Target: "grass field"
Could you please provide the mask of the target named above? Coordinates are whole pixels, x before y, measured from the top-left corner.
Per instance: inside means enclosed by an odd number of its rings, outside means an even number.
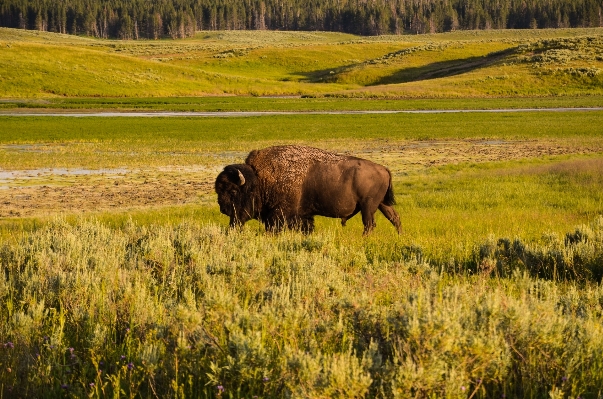
[[[0,385],[4,396],[257,397],[550,397],[598,397],[601,372],[601,277],[603,273],[603,144],[600,111],[481,114],[311,115],[234,118],[109,118],[1,117],[0,262],[5,273],[1,280]],[[359,155],[391,168],[404,230],[399,237],[381,215],[375,233],[363,239],[361,222],[354,219],[343,229],[336,220],[319,218],[315,234],[306,237],[292,231],[272,237],[255,221],[240,232],[226,231],[227,218],[218,213],[212,182],[224,164],[241,162],[248,150],[278,143],[302,143]]]
[[[174,97],[208,95],[283,96],[381,98],[463,98],[581,96],[601,96],[603,84],[603,29],[453,32],[447,34],[365,37],[323,32],[200,32],[193,38],[184,40],[132,41],[113,41],[10,29],[0,29],[0,66],[3,71],[0,77],[0,97],[22,99],[55,99],[79,97]],[[54,101],[45,104],[62,107],[83,106],[80,102]],[[40,106],[40,102],[20,101],[20,106]],[[168,100],[168,107],[183,107],[182,102]],[[153,104],[156,108],[160,103],[149,101],[135,101],[128,104]],[[114,105],[120,108],[124,105],[113,100]]]
[[[494,109],[559,108],[600,107],[602,103],[601,96],[572,96],[526,97],[476,98],[437,99],[373,99],[325,97],[321,98],[255,97],[230,97],[121,98],[57,98],[40,100],[36,99],[8,99],[0,102],[0,114],[8,112],[18,113],[39,112],[106,112],[113,111],[124,112],[149,111],[198,112],[237,112],[270,111],[280,112],[285,111],[312,112],[340,111],[425,110]]]
[[[117,397],[146,398],[430,398],[600,398],[603,376],[603,110],[527,112],[348,115],[306,114],[221,118],[0,116],[0,398]],[[571,30],[457,32],[438,35],[363,38],[324,32],[202,32],[188,40],[126,42],[0,29],[0,112],[125,110],[228,111],[288,111],[601,107],[601,29]],[[343,227],[338,220],[317,217],[316,232],[308,236],[291,231],[272,236],[255,220],[240,230],[227,230],[228,218],[219,213],[213,183],[225,164],[242,162],[251,149],[290,143],[311,145],[372,160],[391,169],[403,231],[399,236],[380,214],[373,234],[363,238],[359,216]],[[260,95],[292,95],[296,98],[264,98]]]

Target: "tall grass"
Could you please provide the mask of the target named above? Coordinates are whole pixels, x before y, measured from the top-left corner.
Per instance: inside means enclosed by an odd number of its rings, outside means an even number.
[[[14,240],[5,240],[0,251],[0,320],[0,387],[4,397],[113,396],[142,397],[430,397],[533,397],[566,396],[597,397],[603,382],[603,336],[600,307],[603,291],[588,279],[578,282],[564,274],[559,282],[530,277],[530,270],[513,269],[502,278],[489,278],[489,271],[473,274],[449,272],[427,261],[412,249],[336,236],[330,229],[308,236],[290,232],[274,236],[252,228],[231,232],[215,225],[182,224],[175,226],[141,225],[131,222],[118,229],[90,219],[70,223],[60,220]],[[601,257],[603,221],[598,219],[579,240],[584,245],[594,244]]]

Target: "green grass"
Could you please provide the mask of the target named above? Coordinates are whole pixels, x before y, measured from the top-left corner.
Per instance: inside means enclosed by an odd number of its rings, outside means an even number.
[[[602,151],[600,121],[602,113],[598,111],[573,112],[479,114],[375,115],[313,115],[230,118],[97,118],[2,117],[0,160],[6,169],[78,168],[99,169],[123,168],[128,171],[150,171],[167,166],[219,168],[226,164],[242,162],[250,149],[281,143],[301,143],[361,154],[387,166],[392,170],[405,232],[401,240],[419,245],[431,259],[439,264],[450,260],[461,265],[469,261],[474,247],[491,235],[498,237],[520,237],[538,240],[546,232],[563,234],[603,213],[600,157]],[[456,151],[441,160],[438,145],[452,148],[469,143],[492,142],[491,149],[508,140],[519,145],[532,143],[524,154],[495,154],[495,162],[477,152],[472,157],[455,161]],[[206,203],[171,209],[169,220],[175,223],[191,219],[226,223],[226,219],[213,211],[207,216],[191,216],[186,212],[207,212]],[[133,219],[145,224],[163,219],[161,210],[98,214],[102,221]],[[58,177],[49,182],[43,178],[23,180],[20,185],[45,184],[74,184],[67,178]],[[397,153],[398,149],[409,145],[428,148],[425,153],[410,156]],[[319,228],[338,229],[337,221],[321,219],[318,223]],[[393,231],[381,217],[379,233],[392,238]],[[424,166],[427,158],[443,162],[442,166]],[[360,220],[352,220],[350,230],[356,232],[361,230]],[[559,155],[545,155],[550,148],[565,148]],[[214,197],[206,199],[215,208]]]
[[[196,37],[179,41],[112,41],[2,28],[0,32],[0,46],[4,49],[0,55],[0,98],[113,97],[161,97],[227,95],[263,96],[267,95],[332,96],[369,98],[460,98],[581,96],[602,94],[601,29],[482,32],[454,32],[447,34],[413,36],[355,37],[351,35],[317,32],[200,32]],[[543,65],[542,60],[560,55],[565,56],[553,65]]]
[[[598,107],[602,104],[600,96],[582,96],[502,98],[422,99],[399,99],[393,100],[327,97],[313,98],[292,98],[250,97],[180,97],[146,98],[57,98],[42,100],[10,99],[0,103],[0,110],[17,110],[25,112],[41,110],[98,111],[181,111],[185,112],[244,111],[323,111],[346,110],[351,111],[374,110],[435,110],[458,109],[505,109],[575,107]]]
[[[268,235],[256,220],[239,230],[227,230],[227,218],[219,213],[213,192],[207,189],[186,205],[143,206],[132,202],[114,210],[95,209],[85,217],[79,211],[51,210],[28,217],[0,218],[0,397],[112,397],[300,398],[353,397],[400,398],[599,397],[602,382],[603,172],[603,111],[575,112],[360,115],[285,115],[237,118],[136,118],[0,117],[0,172],[29,169],[31,176],[0,183],[0,197],[13,201],[25,189],[70,187],[92,189],[118,183],[114,175],[83,177],[36,174],[40,168],[124,169],[131,190],[151,175],[169,184],[180,179],[212,182],[221,166],[242,161],[249,150],[279,143],[307,144],[366,157],[391,168],[403,230],[400,236],[380,214],[373,234],[364,238],[358,216],[343,229],[338,220],[317,217],[316,232],[308,237],[292,231]],[[0,97],[16,96],[0,104],[0,109],[119,110],[301,110],[470,109],[601,106],[601,61],[596,58],[602,29],[570,30],[454,32],[436,35],[364,38],[324,32],[204,32],[183,41],[126,42],[0,29]],[[190,97],[223,93],[252,95],[303,94],[313,98]]]
[[[351,137],[358,140],[371,139],[409,140],[489,138],[512,139],[588,137],[601,138],[600,122],[603,115],[602,111],[572,111],[568,112],[537,112],[412,114],[342,115],[282,115],[235,118],[198,118],[194,117],[178,118],[162,117],[158,118],[56,117],[24,117],[0,116],[2,133],[0,143],[73,142],[128,142],[162,146],[171,141],[176,145],[194,149],[194,145],[215,143],[225,149],[237,149],[256,142],[299,140],[303,141],[342,140]]]
[[[601,265],[603,253],[603,168],[600,153],[592,155],[537,156],[518,160],[454,164],[409,170],[394,178],[404,231],[400,237],[380,215],[373,235],[364,238],[358,217],[342,229],[337,220],[318,218],[316,232],[309,237],[289,231],[279,235],[266,234],[257,222],[248,223],[242,231],[226,230],[227,218],[219,214],[213,197],[185,206],[98,213],[90,217],[69,216],[3,220],[0,226],[0,319],[0,388],[5,397],[102,397],[120,395],[132,397],[352,397],[404,398],[430,396],[463,398],[579,396],[596,399],[601,382]],[[54,144],[64,144],[65,153],[79,153],[78,132],[97,149],[129,146],[138,150],[186,148],[202,143],[230,148],[231,123],[273,123],[281,118],[221,120],[222,138],[191,132],[194,120],[136,120],[140,130],[129,130],[128,119],[93,125],[94,119],[6,118],[10,129],[22,128],[21,142],[45,144],[45,136],[34,132],[55,130]],[[563,143],[600,143],[599,131],[583,128]],[[544,142],[554,139],[522,125],[519,118],[516,132],[505,134]],[[370,132],[347,141],[351,147],[384,144]],[[235,145],[254,145],[270,138],[264,136]],[[367,118],[348,117],[350,127]],[[71,158],[71,166],[93,158]],[[134,164],[139,161],[119,155],[115,158]],[[574,113],[564,113],[560,120],[571,121]],[[57,155],[37,161],[51,164]],[[418,138],[406,131],[399,137]],[[148,167],[162,164],[154,159]]]

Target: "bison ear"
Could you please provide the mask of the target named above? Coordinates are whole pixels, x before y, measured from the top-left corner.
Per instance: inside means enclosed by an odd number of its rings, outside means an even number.
[[[245,178],[241,171],[238,169],[237,169],[240,182],[239,183],[240,186],[243,186],[245,183]]]

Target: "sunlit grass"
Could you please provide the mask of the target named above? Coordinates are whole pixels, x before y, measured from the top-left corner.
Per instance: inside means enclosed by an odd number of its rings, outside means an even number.
[[[0,392],[5,397],[98,397],[126,395],[133,397],[362,397],[395,398],[436,396],[465,398],[578,396],[595,398],[602,383],[601,278],[603,274],[603,155],[599,111],[534,113],[404,115],[310,115],[239,118],[99,118],[1,117],[0,122],[0,163],[4,171],[55,167],[96,169],[124,168],[132,188],[152,173],[171,183],[170,176],[211,180],[221,166],[242,161],[249,150],[277,143],[304,143],[372,158],[391,168],[403,230],[400,236],[380,214],[373,234],[363,238],[359,216],[342,228],[339,220],[317,217],[316,231],[308,237],[293,231],[270,235],[257,220],[230,231],[211,190],[199,193],[194,202],[181,205],[142,206],[131,202],[114,209],[44,211],[31,217],[8,217],[0,219]],[[117,177],[32,174],[32,178],[5,184],[9,192],[28,185],[112,186]]]
[[[375,110],[420,110],[507,109],[574,107],[597,107],[601,105],[601,96],[575,96],[503,98],[409,99],[376,99],[325,97],[241,97],[227,96],[229,97],[197,97],[131,98],[56,98],[40,100],[32,99],[11,99],[0,103],[0,110],[25,112],[50,110],[89,111],[110,111],[114,110],[127,111],[183,111],[187,112],[242,111],[346,111]]]
[[[333,95],[351,97],[453,98],[457,97],[601,95],[602,61],[596,57],[589,59],[581,57],[582,53],[599,54],[601,29],[481,32],[454,32],[447,34],[372,37],[368,38],[342,34],[318,32],[201,32],[194,38],[181,40],[137,41],[102,40],[3,28],[0,34],[0,66],[4,72],[0,77],[0,96],[20,98],[86,97],[161,97],[219,95],[301,95],[314,96]],[[566,52],[573,54],[572,70],[555,71],[558,76],[550,76],[550,71],[540,68],[538,60],[524,57],[521,49],[536,43],[547,45],[552,39],[568,41]],[[583,48],[570,42],[583,40],[587,36],[594,40],[593,47]],[[500,50],[510,50],[508,54],[499,54]],[[579,74],[587,68],[593,73]]]
[[[387,239],[340,234],[328,228],[307,237],[292,232],[269,236],[249,227],[242,232],[228,232],[212,223],[200,224],[190,221],[177,225],[125,223],[116,228],[95,220],[56,220],[16,241],[4,241],[0,256],[7,278],[0,279],[1,315],[6,321],[0,328],[0,376],[4,395],[27,394],[101,396],[124,392],[131,396],[182,395],[201,397],[280,397],[285,393],[293,396],[408,397],[408,392],[466,398],[469,391],[482,398],[505,395],[543,397],[552,392],[591,397],[601,383],[600,354],[596,349],[601,345],[600,289],[595,284],[559,283],[531,278],[519,271],[504,279],[488,277],[488,271],[473,276],[442,270],[427,263],[419,250],[396,245]]]
[[[20,117],[0,116],[2,136],[0,142],[4,144],[14,143],[91,142],[107,143],[116,142],[129,142],[162,147],[177,146],[184,150],[194,149],[193,144],[212,145],[216,144],[233,149],[242,148],[252,143],[282,140],[309,141],[356,139],[425,140],[440,139],[494,138],[509,139],[554,138],[597,138],[601,136],[600,124],[602,111],[534,112],[414,114],[338,115],[280,115],[237,118],[176,118],[162,117],[158,118],[32,117]]]
[[[240,230],[227,230],[227,218],[220,214],[212,190],[201,191],[190,204],[147,206],[129,202],[116,209],[45,210],[30,217],[2,217],[0,225],[0,397],[207,397],[211,398],[292,397],[474,397],[598,397],[603,375],[600,280],[603,275],[603,155],[601,111],[579,112],[407,115],[298,115],[240,118],[60,118],[0,117],[0,171],[32,170],[32,176],[2,184],[9,193],[25,187],[114,186],[116,177],[39,174],[37,168],[123,169],[133,188],[147,177],[209,179],[225,164],[241,162],[251,149],[286,143],[307,144],[375,159],[392,169],[403,231],[400,236],[380,214],[373,234],[363,238],[359,216],[343,227],[338,220],[317,217],[316,232],[308,237],[292,231],[268,235],[256,220]],[[451,76],[419,80],[421,76],[505,49],[548,38],[602,35],[600,29],[570,30],[463,32],[435,35],[365,38],[322,32],[200,32],[192,39],[131,42],[107,41],[36,32],[0,30],[0,96],[43,98],[3,103],[2,108],[39,107],[83,109],[274,110],[481,108],[575,106],[600,106],[600,77],[577,75],[511,59]],[[307,94],[318,98],[277,99],[243,98],[175,98],[171,95],[224,94]],[[383,62],[369,62],[401,49],[426,46],[424,50]],[[164,96],[160,98],[58,98],[46,103],[47,97],[64,96]],[[434,52],[427,44],[465,41]],[[418,97],[415,101],[365,100],[380,97]],[[321,96],[328,94],[362,96],[363,101]],[[317,83],[324,75],[342,83]],[[516,98],[484,100],[487,96],[510,96]],[[573,60],[566,67],[579,68],[582,62]],[[429,150],[401,151],[406,146]],[[426,97],[446,97],[439,101],[419,99]],[[505,150],[487,152],[502,143]]]

